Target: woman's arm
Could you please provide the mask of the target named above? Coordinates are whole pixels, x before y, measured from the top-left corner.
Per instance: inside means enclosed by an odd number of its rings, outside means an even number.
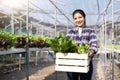
[[[90,50],[93,50],[94,54],[97,53],[98,49],[97,44],[97,40],[95,32],[93,29],[91,29],[90,34],[90,41],[89,42],[90,46]]]

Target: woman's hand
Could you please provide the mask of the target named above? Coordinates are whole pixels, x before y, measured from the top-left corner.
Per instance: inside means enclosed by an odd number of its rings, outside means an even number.
[[[94,53],[95,52],[91,49],[87,51],[88,55],[88,57],[93,57]]]

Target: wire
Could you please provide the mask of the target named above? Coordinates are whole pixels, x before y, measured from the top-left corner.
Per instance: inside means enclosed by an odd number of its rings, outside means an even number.
[[[44,13],[47,14],[47,12],[46,12],[42,9],[40,8],[32,2],[30,1],[29,0],[30,4],[31,4],[37,8]],[[52,19],[56,19],[52,16],[50,15],[46,15],[52,18]],[[61,22],[57,20],[58,23],[62,23]]]
[[[52,4],[60,13],[64,15],[65,18],[73,24],[74,24],[62,11],[50,0],[49,0]]]
[[[108,9],[110,4],[112,0],[110,0],[106,8],[105,7],[105,11]]]
[[[110,5],[111,1],[111,0],[107,3],[109,4],[107,6],[102,13],[105,12],[106,12]],[[97,21],[97,25],[100,19],[101,15],[101,14],[99,13]],[[99,1],[97,0],[98,8],[99,10],[97,11],[100,11],[99,5]]]
[[[97,0],[97,1],[98,13],[97,23],[97,25],[100,19],[100,10],[99,1]]]
[[[100,10],[99,1],[97,0],[97,4],[98,10],[98,14],[100,14]]]

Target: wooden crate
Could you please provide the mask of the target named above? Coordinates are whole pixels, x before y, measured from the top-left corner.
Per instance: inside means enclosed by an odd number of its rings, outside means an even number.
[[[56,53],[55,68],[56,71],[60,71],[71,72],[76,72],[87,73],[89,70],[89,61],[90,61],[88,57],[88,54],[84,54],[70,53],[64,53],[66,54],[62,53]]]

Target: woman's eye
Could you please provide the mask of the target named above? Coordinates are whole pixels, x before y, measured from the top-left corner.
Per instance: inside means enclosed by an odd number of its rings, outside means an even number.
[[[77,18],[74,18],[75,21]]]

